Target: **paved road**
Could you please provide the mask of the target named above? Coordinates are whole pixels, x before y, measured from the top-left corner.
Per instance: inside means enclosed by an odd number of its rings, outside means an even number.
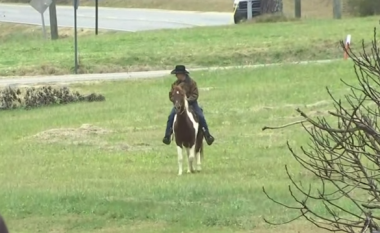
[[[0,86],[16,86],[23,85],[46,84],[64,84],[80,82],[91,81],[107,81],[128,80],[150,78],[157,78],[161,77],[168,76],[171,70],[159,70],[157,71],[127,72],[121,73],[86,74],[70,75],[42,76],[26,76],[4,77],[0,77]],[[219,67],[197,68],[190,68],[189,71],[214,70],[218,70],[240,68],[257,68],[264,67],[277,66],[287,64],[297,64],[302,65],[314,63],[328,63],[341,60],[343,59],[330,59],[328,60],[302,61],[298,62],[284,63],[260,64],[256,65],[238,66]]]
[[[150,30],[176,28],[185,28],[197,26],[206,26],[227,25],[232,23],[232,13],[202,12],[174,11],[149,9],[111,8],[103,8],[99,7],[99,28],[132,32]],[[41,17],[39,13],[28,4],[0,4],[0,21],[6,22],[23,23],[28,24],[41,25]],[[77,13],[78,17],[78,27],[83,28],[94,28],[95,22],[95,11],[94,7],[82,7],[80,6]],[[72,6],[57,6],[57,16],[59,26],[68,27],[73,27],[74,23],[74,11]],[[46,25],[49,25],[49,10],[46,10],[44,14]]]

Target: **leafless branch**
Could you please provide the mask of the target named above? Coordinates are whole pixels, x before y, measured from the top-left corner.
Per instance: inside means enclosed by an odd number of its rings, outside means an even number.
[[[371,49],[367,49],[362,40],[360,52],[353,52],[351,47],[346,48],[344,42],[340,41],[341,46],[354,63],[354,69],[357,79],[357,84],[349,84],[345,81],[340,80],[350,88],[350,92],[346,94],[342,100],[334,97],[328,88],[327,92],[333,101],[334,111],[328,111],[329,116],[335,119],[334,123],[329,122],[323,117],[314,119],[300,109],[295,110],[305,119],[281,126],[271,127],[266,126],[261,130],[285,128],[292,125],[301,124],[309,138],[308,147],[301,147],[301,153],[296,152],[287,142],[289,151],[295,159],[315,181],[306,188],[304,184],[296,180],[291,174],[287,165],[285,167],[286,173],[290,182],[289,193],[295,204],[293,205],[285,204],[273,198],[262,188],[266,196],[276,204],[299,213],[296,217],[281,224],[286,224],[304,218],[317,227],[334,232],[360,233],[378,231],[380,218],[380,129],[376,121],[380,115],[380,50],[377,43],[375,27]],[[312,127],[305,127],[304,123],[308,123]],[[267,223],[272,224],[268,220],[264,219]]]
[[[279,129],[288,127],[294,125],[299,124],[301,124],[308,121],[306,120],[302,120],[294,122],[279,126],[272,126],[274,127],[269,126],[265,126],[262,128],[262,132],[263,131],[267,129]]]

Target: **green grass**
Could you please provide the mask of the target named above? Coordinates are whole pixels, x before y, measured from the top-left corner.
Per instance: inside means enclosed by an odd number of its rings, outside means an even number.
[[[204,108],[211,132],[217,140],[211,147],[206,145],[202,174],[177,176],[177,158],[175,145],[166,146],[161,141],[170,105],[166,94],[174,77],[167,77],[158,80],[128,81],[104,83],[76,84],[71,87],[82,92],[97,92],[106,95],[106,102],[75,104],[30,110],[3,111],[0,116],[2,127],[0,154],[0,209],[13,233],[50,232],[84,233],[89,232],[163,232],[167,233],[188,232],[276,232],[322,232],[301,221],[276,229],[268,226],[262,221],[263,216],[281,221],[296,215],[283,209],[266,199],[260,188],[264,185],[272,195],[284,202],[291,201],[287,192],[288,181],[283,166],[288,163],[295,177],[314,182],[311,176],[297,165],[286,148],[286,139],[296,148],[307,143],[306,134],[300,126],[276,131],[260,131],[264,125],[278,125],[299,119],[294,110],[298,106],[313,116],[333,107],[324,86],[329,86],[338,97],[348,93],[347,88],[338,80],[342,78],[351,83],[355,81],[351,62],[336,62],[329,64],[299,65],[265,68],[191,73],[201,88],[211,88],[200,90],[200,103]],[[90,124],[111,132],[98,135],[88,131],[76,132],[68,128],[78,128],[83,124]],[[47,135],[46,130],[60,128],[60,132]],[[322,206],[315,203],[314,207],[322,211]],[[40,137],[31,137],[39,133]]]
[[[132,33],[107,33],[97,36],[80,36],[79,41],[80,60],[81,62],[80,73],[87,73],[131,71],[164,69],[171,69],[174,64],[181,63],[185,64],[189,67],[239,65],[333,58],[343,58],[343,53],[338,42],[345,38],[347,34],[352,34],[352,47],[359,47],[362,38],[366,39],[367,43],[372,39],[372,30],[378,23],[378,18],[374,17],[339,20],[308,20],[296,22],[247,24],[222,27],[209,27],[175,30],[168,30]],[[0,75],[4,76],[13,75],[60,74],[73,73],[73,39],[69,37],[56,41],[41,42],[41,32],[37,30],[33,35],[17,32],[12,33],[5,36],[0,46]]]

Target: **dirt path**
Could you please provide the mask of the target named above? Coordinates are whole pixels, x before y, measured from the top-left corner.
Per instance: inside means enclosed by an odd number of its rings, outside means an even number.
[[[150,78],[157,78],[166,76],[170,74],[170,70],[158,70],[156,71],[126,72],[120,73],[87,74],[69,75],[41,76],[14,76],[0,77],[0,86],[13,86],[39,84],[57,84],[62,83],[62,84],[83,82],[92,81],[108,81],[125,80],[129,79],[132,80]],[[328,60],[302,61],[298,62],[286,63],[279,63],[263,64],[243,66],[214,67],[202,68],[190,68],[189,71],[214,70],[226,69],[243,68],[257,68],[269,66],[276,66],[290,64],[298,64],[302,65],[316,63],[327,63],[337,61],[340,59],[330,59]]]

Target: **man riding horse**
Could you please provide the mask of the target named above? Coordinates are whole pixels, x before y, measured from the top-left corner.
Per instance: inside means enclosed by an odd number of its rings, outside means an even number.
[[[214,138],[209,132],[208,126],[202,111],[198,104],[198,98],[199,96],[197,84],[191,77],[190,79],[189,73],[186,69],[184,65],[177,65],[174,70],[171,71],[171,74],[176,74],[177,80],[172,84],[171,89],[169,93],[169,98],[171,102],[173,102],[172,95],[173,86],[178,85],[186,91],[187,100],[189,104],[192,108],[195,114],[198,116],[200,125],[206,141],[209,146],[214,142]],[[170,136],[171,138],[172,131],[173,121],[174,123],[175,110],[174,105],[167,120],[167,124],[164,138],[163,139],[163,143],[169,145],[171,141]]]

